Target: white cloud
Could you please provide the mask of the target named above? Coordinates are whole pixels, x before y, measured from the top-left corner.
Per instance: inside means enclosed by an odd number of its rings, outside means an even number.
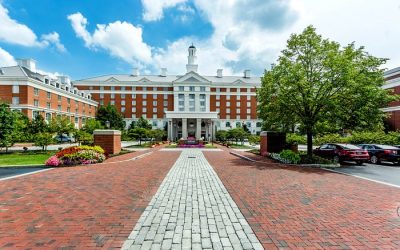
[[[17,65],[17,63],[12,55],[0,47],[0,67],[13,66]]]
[[[40,42],[37,41],[37,36],[30,28],[23,24],[18,23],[16,20],[10,18],[8,14],[8,10],[0,4],[0,40],[10,43],[19,45],[32,47],[33,46],[40,46]]]
[[[66,50],[64,46],[60,41],[59,33],[53,32],[48,34],[42,35],[42,39],[40,42],[37,38],[36,34],[27,26],[18,22],[10,17],[6,8],[2,5],[0,0],[0,40],[11,44],[15,44],[28,47],[47,47],[53,45],[61,52],[65,52]]]
[[[176,6],[179,4],[184,3],[188,0],[141,0],[144,9],[143,18],[146,21],[156,21],[162,19],[163,15],[164,9],[169,8],[171,8]]]
[[[41,36],[42,40],[42,43],[46,46],[54,45],[55,48],[60,52],[66,52],[66,49],[64,45],[60,42],[60,38],[58,33],[56,32],[51,32],[53,33],[46,34]]]
[[[144,64],[150,64],[152,60],[151,55],[151,47],[144,42],[142,36],[142,28],[133,25],[127,22],[118,21],[107,24],[98,24],[96,29],[92,35],[87,31],[86,27],[88,23],[86,18],[79,12],[68,16],[69,19],[77,37],[82,38],[85,43],[85,46],[92,49],[96,49],[100,48],[107,51],[114,56],[122,59],[131,64],[137,64],[139,67]]]

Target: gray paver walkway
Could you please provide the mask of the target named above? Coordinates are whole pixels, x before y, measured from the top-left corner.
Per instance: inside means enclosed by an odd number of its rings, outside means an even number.
[[[143,213],[132,232],[121,249],[264,249],[244,217],[219,178],[200,150],[194,149],[188,149],[182,151],[180,156],[166,177],[155,195]]]

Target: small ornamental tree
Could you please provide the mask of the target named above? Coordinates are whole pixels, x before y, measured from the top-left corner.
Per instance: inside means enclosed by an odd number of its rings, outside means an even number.
[[[139,140],[139,145],[141,145],[142,139],[147,137],[149,133],[149,130],[144,128],[136,128],[128,131],[128,135],[132,138],[136,140]]]
[[[217,141],[224,143],[226,143],[226,142],[228,138],[228,131],[222,130],[220,130],[216,132],[216,137]]]
[[[99,121],[95,119],[88,119],[82,129],[82,130],[86,132],[86,133],[93,134],[93,131],[97,129],[102,129],[103,127],[100,121]]]
[[[67,134],[69,134],[75,131],[75,127],[73,123],[71,121],[69,117],[63,116],[56,116],[55,118],[54,116],[49,125],[49,131],[58,135]]]
[[[36,134],[34,138],[34,140],[35,146],[39,146],[43,148],[42,149],[43,151],[47,151],[47,146],[53,143],[53,141],[54,141],[51,133],[45,132],[41,132],[37,134]]]
[[[33,118],[29,125],[29,127],[28,129],[30,134],[33,135],[39,133],[48,131],[48,126],[45,121],[42,115],[37,115],[37,116]]]
[[[333,128],[361,130],[369,129],[373,130],[383,127],[383,120],[385,116],[381,108],[386,107],[389,102],[399,98],[390,94],[389,90],[381,89],[384,82],[382,66],[387,60],[375,57],[366,52],[364,47],[356,48],[354,43],[342,47],[336,42],[325,39],[317,34],[314,27],[309,26],[300,34],[293,34],[287,42],[287,47],[282,51],[277,64],[271,71],[267,71],[262,78],[262,84],[257,93],[259,102],[258,111],[260,118],[264,120],[266,127],[270,129],[287,131],[296,125],[300,125],[300,129],[306,133],[308,157],[312,156],[312,141],[314,133]]]
[[[152,126],[149,121],[145,119],[142,117],[140,117],[136,123],[135,126],[137,128],[152,129]]]

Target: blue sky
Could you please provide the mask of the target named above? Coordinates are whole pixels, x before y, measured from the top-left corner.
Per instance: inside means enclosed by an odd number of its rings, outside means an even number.
[[[251,69],[253,75],[261,75],[264,69],[276,60],[290,34],[294,32],[301,32],[308,24],[313,24],[322,35],[345,44],[355,41],[357,45],[364,45],[374,55],[391,59],[386,67],[391,68],[400,66],[400,53],[398,49],[400,42],[400,29],[395,23],[400,23],[400,3],[396,0],[387,0],[384,5],[375,1],[353,0],[318,1],[314,0],[149,0],[83,0],[79,1],[63,0],[0,0],[0,67],[14,64],[16,58],[34,58],[37,62],[37,68],[50,74],[65,74],[77,79],[113,73],[130,73],[134,67],[138,67],[142,74],[158,74],[160,67],[167,67],[170,74],[184,74],[188,46],[193,42],[198,48],[199,72],[205,74],[215,74],[217,68],[224,68],[224,74],[240,74],[245,69]]]

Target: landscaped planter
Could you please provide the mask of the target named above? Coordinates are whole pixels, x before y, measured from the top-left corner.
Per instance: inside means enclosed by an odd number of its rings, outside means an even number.
[[[53,156],[48,159],[45,164],[48,166],[56,167],[63,166],[84,165],[100,163],[104,161],[106,157],[104,150],[98,146],[75,146],[73,147],[66,148],[60,151]]]

